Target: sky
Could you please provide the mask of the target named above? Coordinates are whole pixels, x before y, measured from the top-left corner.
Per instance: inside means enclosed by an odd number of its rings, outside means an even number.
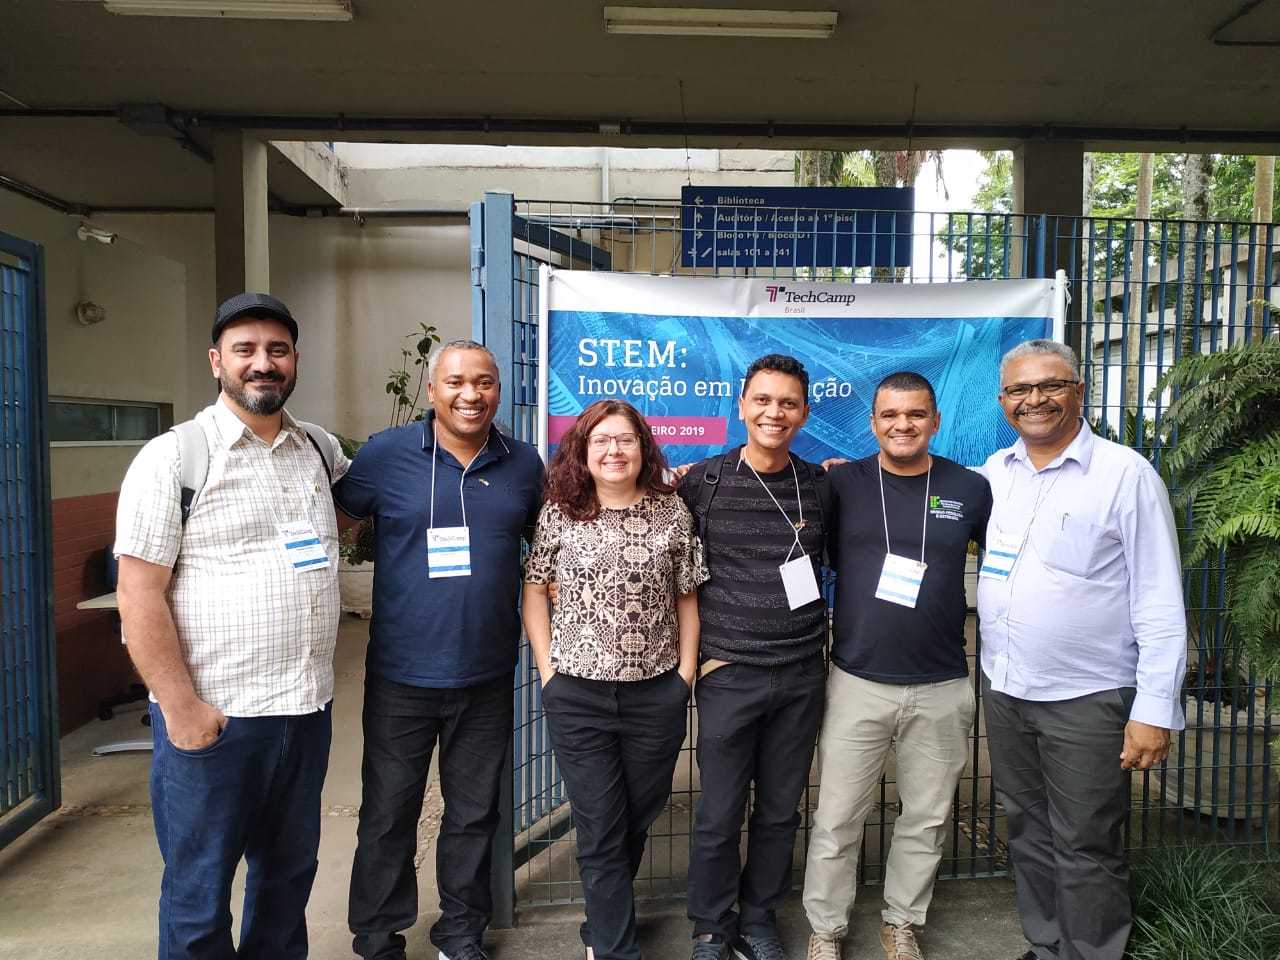
[[[918,214],[971,211],[978,178],[985,166],[985,161],[976,150],[944,150],[942,165],[948,196],[944,197],[937,181],[935,164],[931,160],[923,166],[916,183],[915,208]],[[930,227],[930,218],[917,216],[916,237],[913,253],[914,275],[920,279],[930,276],[945,278],[946,270],[942,252],[935,244],[932,252],[926,235]],[[942,225],[941,218],[934,218],[932,225],[935,229]],[[926,263],[932,258],[935,262],[931,271]]]

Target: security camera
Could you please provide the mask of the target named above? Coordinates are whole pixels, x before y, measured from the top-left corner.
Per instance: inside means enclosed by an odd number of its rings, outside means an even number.
[[[91,239],[104,244],[114,244],[117,239],[117,234],[86,225],[82,224],[78,227],[76,235],[80,241],[87,241]]]

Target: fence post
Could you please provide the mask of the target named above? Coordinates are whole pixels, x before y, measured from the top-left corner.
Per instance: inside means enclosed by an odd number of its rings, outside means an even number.
[[[513,303],[512,284],[514,261],[512,242],[514,200],[511,194],[486,192],[484,201],[470,204],[470,221],[472,308],[472,338],[488,347],[496,358],[501,379],[505,388],[496,420],[509,429],[513,420],[513,400],[514,362],[512,350]],[[492,928],[510,928],[515,923],[513,782],[514,768],[512,735],[508,740],[499,785],[498,807],[499,819],[492,844],[490,886],[493,907]]]
[[[499,428],[507,432],[513,432],[515,421],[516,352],[513,340],[515,333],[515,304],[513,287],[516,267],[513,245],[514,223],[514,197],[511,193],[486,192],[483,205],[482,274],[483,284],[480,292],[483,299],[482,326],[477,339],[494,353],[503,384],[502,397],[496,418]]]

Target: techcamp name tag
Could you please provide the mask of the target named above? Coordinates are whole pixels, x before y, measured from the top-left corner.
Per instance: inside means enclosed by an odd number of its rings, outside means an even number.
[[[300,573],[330,567],[330,561],[325,552],[323,544],[309,521],[297,521],[277,524],[280,537],[280,542],[285,554],[295,571]]]
[[[469,576],[471,572],[469,538],[469,528],[465,527],[431,528],[427,531],[428,540],[428,558],[429,578],[458,577]]]
[[[997,533],[987,547],[979,573],[980,578],[1007,581],[1023,545],[1024,537],[1001,533]]]
[[[915,607],[927,565],[921,561],[888,553],[886,556],[875,594],[876,598],[911,608]]]

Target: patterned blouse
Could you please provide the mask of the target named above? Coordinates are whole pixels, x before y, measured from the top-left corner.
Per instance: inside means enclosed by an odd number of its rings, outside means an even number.
[[[676,597],[689,593],[709,577],[689,511],[678,495],[648,495],[628,509],[603,508],[593,521],[571,521],[555,504],[544,504],[524,569],[524,581],[535,583],[559,583],[559,609],[552,612],[551,664],[556,670],[572,676],[603,681],[637,681],[652,678],[679,665]]]

